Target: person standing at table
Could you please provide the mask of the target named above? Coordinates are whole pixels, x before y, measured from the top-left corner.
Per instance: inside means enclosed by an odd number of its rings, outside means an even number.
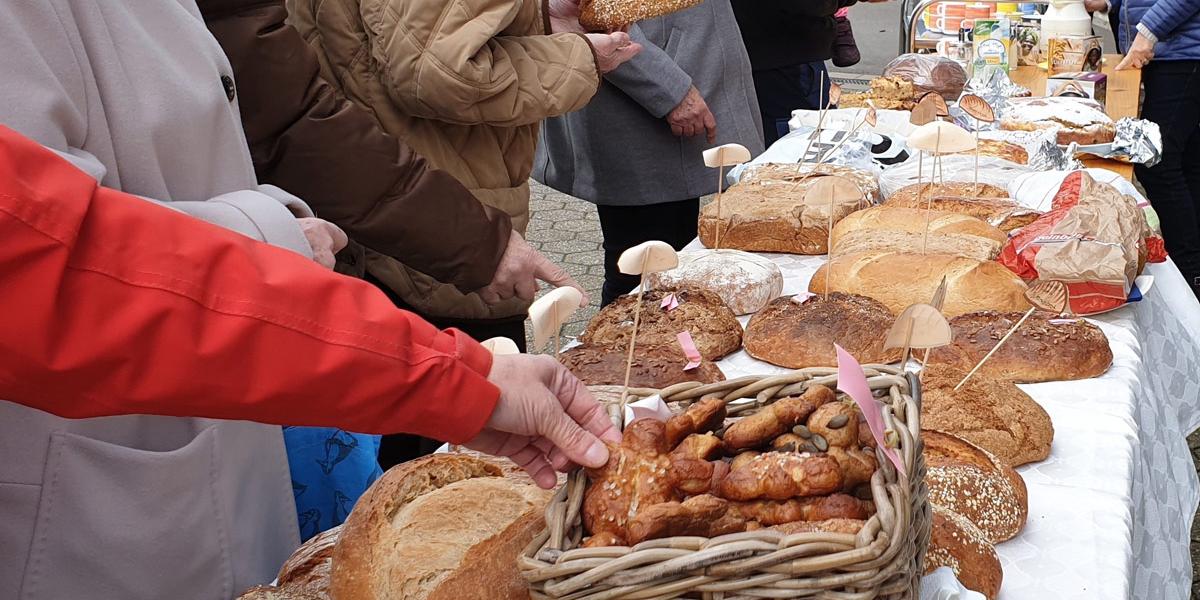
[[[607,304],[636,286],[639,278],[619,273],[616,261],[625,250],[648,240],[660,240],[680,249],[696,238],[700,196],[716,192],[718,172],[703,165],[702,151],[715,145],[739,142],[756,155],[763,150],[749,61],[728,0],[708,0],[701,5],[669,15],[645,20],[630,27],[629,36],[644,47],[641,54],[608,74],[592,102],[582,110],[546,120],[533,169],[533,178],[559,191],[596,204],[604,240],[604,280],[601,304]]]
[[[1159,218],[1167,250],[1196,295],[1200,299],[1200,0],[1113,0],[1111,10],[1119,14],[1118,41],[1126,56],[1116,69],[1141,69],[1144,89],[1142,117],[1159,125],[1163,140],[1162,160],[1152,168],[1135,164],[1135,172]]]

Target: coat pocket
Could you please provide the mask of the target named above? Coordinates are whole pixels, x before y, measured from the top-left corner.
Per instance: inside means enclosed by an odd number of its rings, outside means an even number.
[[[55,600],[75,598],[98,600],[225,599],[233,596],[233,579],[226,522],[218,510],[215,484],[218,429],[211,425],[181,448],[164,452],[138,450],[64,432],[52,433],[34,536],[20,600]]]

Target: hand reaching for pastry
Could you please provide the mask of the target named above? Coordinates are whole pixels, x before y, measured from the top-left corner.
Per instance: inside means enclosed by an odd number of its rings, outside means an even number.
[[[314,261],[329,269],[333,269],[336,263],[335,255],[348,245],[348,239],[345,233],[337,226],[327,221],[317,218],[298,218],[297,222],[305,236],[313,254]]]
[[[707,132],[707,139],[710,144],[715,141],[717,132],[715,118],[697,89],[692,85],[683,99],[666,117],[674,135],[682,137],[692,137]]]
[[[500,399],[483,430],[465,446],[481,452],[509,458],[526,471],[541,488],[550,489],[558,483],[555,471],[567,471],[572,463],[591,468],[602,467],[608,461],[608,450],[603,442],[620,442],[620,435],[603,408],[573,375],[555,359],[544,355],[497,355],[494,359],[488,379],[500,389]]]
[[[537,280],[543,281],[555,287],[571,286],[583,292],[582,306],[588,304],[588,298],[582,287],[563,269],[546,258],[526,242],[521,235],[513,231],[490,284],[478,293],[486,303],[493,304],[509,299],[515,296],[527,301],[532,301],[538,290]]]

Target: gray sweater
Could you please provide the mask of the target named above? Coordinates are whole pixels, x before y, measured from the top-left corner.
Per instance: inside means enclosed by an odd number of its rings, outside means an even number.
[[[729,0],[708,0],[698,6],[668,16],[647,20],[631,27],[630,36],[645,47],[639,55],[609,74],[593,100],[582,110],[545,121],[532,175],[535,179],[560,191],[602,205],[644,205],[694,198],[716,192],[718,173],[703,166],[702,150],[726,143],[741,143],[755,155],[763,151],[762,131],[749,60]],[[717,124],[717,141],[710,145],[704,135],[687,138],[674,136],[665,118],[694,84],[713,113]]]

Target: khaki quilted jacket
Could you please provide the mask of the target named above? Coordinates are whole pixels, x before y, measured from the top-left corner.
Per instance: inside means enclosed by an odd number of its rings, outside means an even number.
[[[325,79],[340,86],[348,98],[371,109],[388,132],[403,139],[432,164],[460,180],[482,202],[510,214],[513,228],[523,234],[529,218],[529,183],[540,121],[583,108],[599,88],[600,78],[592,47],[582,34],[546,34],[549,26],[545,0],[288,0],[289,20],[317,50]],[[475,294],[464,294],[381,255],[368,256],[368,269],[417,311],[430,316],[470,319],[500,318],[522,313],[528,306],[516,300],[489,307]]]

